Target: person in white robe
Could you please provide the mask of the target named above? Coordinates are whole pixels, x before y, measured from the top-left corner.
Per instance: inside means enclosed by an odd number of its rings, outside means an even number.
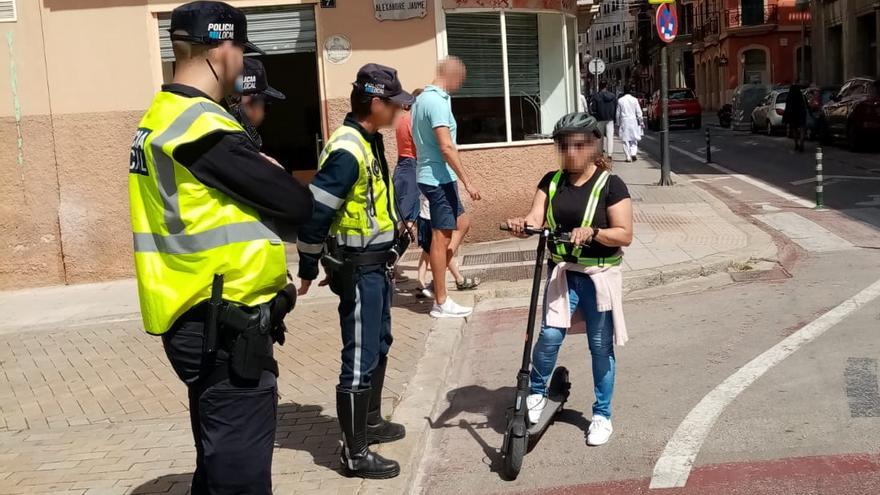
[[[643,133],[643,114],[638,100],[631,93],[631,88],[627,85],[624,89],[624,95],[618,99],[617,112],[617,122],[619,126],[619,137],[622,142],[627,163],[628,162],[634,161],[638,152],[638,144],[642,137]]]

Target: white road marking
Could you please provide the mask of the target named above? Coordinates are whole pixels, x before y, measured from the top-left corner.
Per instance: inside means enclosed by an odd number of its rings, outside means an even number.
[[[758,179],[742,174],[737,173],[727,168],[715,163],[710,163],[706,164],[704,158],[700,156],[676,146],[670,144],[670,148],[700,163],[708,166],[775,195],[805,208],[811,208],[816,207],[814,203],[789,193]],[[651,136],[645,135],[646,138],[656,142],[658,139]]]
[[[782,361],[800,348],[816,339],[851,314],[880,296],[880,279],[871,285],[781,341],[748,363],[726,379],[702,399],[690,412],[675,432],[655,465],[650,484],[651,489],[673,488],[685,486],[697,455],[704,441],[710,432],[715,422],[724,410],[737,396],[774,366]]]
[[[859,202],[855,203],[858,206],[863,206],[867,207],[874,206],[880,206],[880,195],[874,194],[875,195],[870,195],[867,197],[872,198],[870,201]]]
[[[781,232],[809,252],[825,252],[854,249],[852,244],[821,226],[793,212],[782,212],[757,215],[753,215],[756,219]]]
[[[741,191],[728,186],[723,186],[723,189],[732,194],[738,195],[743,193]]]
[[[851,180],[871,180],[880,181],[880,177],[868,176],[837,175],[826,175],[822,178],[826,180],[830,179]],[[816,182],[816,177],[814,176],[812,177],[790,182],[790,184],[795,185],[801,185]],[[825,184],[827,185],[827,181]]]

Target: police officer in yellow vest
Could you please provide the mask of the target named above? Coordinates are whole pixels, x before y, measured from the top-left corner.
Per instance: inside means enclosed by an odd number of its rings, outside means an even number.
[[[288,282],[284,246],[276,233],[278,226],[294,227],[305,222],[312,213],[312,197],[306,188],[259,153],[236,120],[218,102],[231,93],[243,66],[243,52],[258,50],[248,40],[245,14],[221,2],[193,2],[173,10],[170,29],[176,63],[173,83],[164,85],[140,122],[131,148],[129,190],[140,305],[146,332],[162,336],[165,352],[178,376],[188,386],[190,414],[197,455],[192,494],[271,494],[271,466],[277,410],[277,366],[272,356],[272,343],[283,338],[283,316],[292,308],[296,296]]]
[[[319,169],[310,186],[315,199],[315,212],[310,222],[300,230],[297,244],[300,256],[299,275],[302,280],[299,294],[305,294],[318,274],[318,262],[322,260],[332,290],[340,297],[339,312],[342,330],[342,367],[337,388],[337,412],[343,438],[342,464],[347,475],[368,478],[389,478],[399,475],[399,464],[370,451],[367,445],[402,439],[405,434],[404,426],[384,420],[381,413],[381,401],[388,352],[392,342],[390,310],[393,290],[391,272],[398,253],[404,252],[408,238],[401,230],[394,202],[394,193],[380,129],[391,126],[399,110],[413,103],[413,97],[402,89],[396,70],[376,64],[368,64],[359,70],[351,95],[351,109],[342,126],[331,135],[319,159]]]

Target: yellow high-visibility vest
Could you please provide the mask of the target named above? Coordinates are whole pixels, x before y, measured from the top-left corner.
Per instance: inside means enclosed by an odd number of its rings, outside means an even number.
[[[557,263],[564,261],[567,256],[582,266],[615,266],[621,264],[622,258],[620,251],[615,256],[604,258],[581,257],[582,248],[578,245],[569,250],[569,244],[560,242],[550,242],[550,255],[552,260]],[[588,198],[581,227],[586,228],[591,227],[598,205],[602,190],[605,186],[611,175],[608,171],[603,170],[595,182]],[[561,170],[556,172],[549,186],[548,197],[548,205],[546,213],[546,222],[551,231],[555,231],[557,227],[553,212],[552,203],[557,191],[563,173]]]
[[[319,159],[319,168],[323,166],[332,151],[342,149],[353,155],[358,163],[358,179],[345,198],[327,197],[331,195],[317,188],[311,188],[316,200],[335,206],[338,210],[330,229],[331,234],[335,236],[339,245],[356,248],[365,248],[371,245],[392,242],[395,238],[397,215],[394,205],[394,195],[393,182],[389,179],[386,185],[379,162],[373,152],[370,144],[356,128],[343,125],[331,135]]]
[[[279,237],[254,209],[237,201],[220,191],[203,184],[184,166],[175,159],[175,149],[215,132],[244,132],[239,123],[217,103],[202,97],[190,98],[163,91],[158,93],[140,123],[131,148],[129,190],[135,262],[141,310],[146,332],[162,335],[186,311],[209,298],[214,274],[224,274],[223,299],[249,306],[269,302],[286,283],[286,261],[284,247]]]

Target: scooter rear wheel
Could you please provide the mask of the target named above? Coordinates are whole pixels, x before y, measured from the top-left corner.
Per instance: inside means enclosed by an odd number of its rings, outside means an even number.
[[[528,442],[528,433],[524,436],[519,437],[512,435],[508,438],[506,451],[503,458],[503,468],[505,477],[510,480],[515,480],[518,476],[521,470],[524,457],[526,453]]]

